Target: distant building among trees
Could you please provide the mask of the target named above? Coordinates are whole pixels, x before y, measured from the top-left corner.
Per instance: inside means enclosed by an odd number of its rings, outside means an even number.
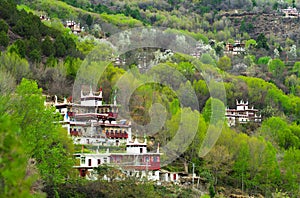
[[[236,101],[236,109],[230,109],[227,107],[225,115],[227,119],[229,127],[230,126],[234,126],[238,123],[244,124],[250,122],[261,122],[261,115],[258,115],[258,111],[260,110],[254,109],[253,105],[251,109],[250,107],[249,109],[248,102],[249,101],[245,102],[242,100],[239,102],[237,99]]]
[[[299,12],[298,12],[297,8],[291,7],[289,7],[285,9],[281,9],[281,12],[285,14],[285,17],[298,17],[299,16]]]
[[[78,34],[83,31],[83,28],[81,28],[80,23],[75,23],[77,22],[70,20],[72,21],[66,21],[65,27],[67,27],[71,29],[71,30],[74,34]]]
[[[245,53],[245,44],[240,41],[241,40],[237,40],[233,43],[235,44],[228,43],[226,44],[224,52],[226,54],[230,54],[234,55],[243,54]]]

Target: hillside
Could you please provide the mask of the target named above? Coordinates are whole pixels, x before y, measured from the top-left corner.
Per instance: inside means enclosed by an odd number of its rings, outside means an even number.
[[[280,10],[292,5],[300,10],[300,1],[216,0],[190,0],[136,1],[84,0],[80,1],[70,0],[2,0],[0,4],[0,133],[0,161],[4,160],[6,166],[0,166],[0,193],[9,197],[21,192],[26,196],[71,197],[87,197],[90,192],[102,197],[142,196],[147,197],[184,197],[196,196],[225,197],[234,196],[299,197],[300,169],[300,34],[299,17],[285,17]],[[62,101],[64,97],[71,101],[74,83],[78,78],[95,76],[99,71],[85,68],[86,64],[92,63],[102,70],[103,62],[96,62],[104,56],[112,57],[100,76],[96,76],[95,87],[104,91],[103,100],[109,104],[118,93],[130,94],[127,98],[117,97],[125,112],[130,119],[136,136],[149,138],[148,150],[156,150],[159,143],[174,159],[162,168],[172,172],[196,173],[203,183],[193,189],[191,185],[160,185],[128,178],[119,182],[97,181],[82,181],[71,167],[75,164],[71,154],[83,147],[74,147],[64,131],[57,123],[61,117],[54,113],[54,108],[44,108],[45,94],[48,101],[53,101],[55,94]],[[171,50],[149,46],[128,51],[117,56],[104,43],[113,37],[120,45],[131,46],[139,39],[147,43],[157,32],[148,31],[152,27],[167,27],[158,37],[169,44],[175,41],[184,48],[189,36],[198,41],[195,49],[188,49],[189,54],[177,53]],[[238,123],[230,128],[223,114],[225,107],[234,109],[238,101],[249,101],[249,108],[258,110],[261,122]],[[146,38],[134,33],[128,34],[132,28],[149,27],[144,31]],[[195,131],[189,145],[177,144],[189,136],[191,131]],[[70,21],[79,25],[77,33],[72,26],[67,27]],[[112,168],[105,170],[113,175],[117,170]],[[95,49],[99,56],[88,54]],[[212,143],[210,135],[219,137]],[[242,52],[229,51],[230,47]],[[203,154],[209,146],[209,152]]]
[[[299,18],[292,18],[284,17],[282,13],[277,12],[271,13],[273,14],[257,13],[258,14],[252,13],[243,12],[239,14],[224,14],[220,15],[221,17],[226,16],[232,23],[234,29],[239,30],[241,27],[241,20],[248,24],[252,24],[253,26],[249,31],[249,37],[257,39],[260,33],[264,33],[267,38],[272,39],[276,39],[274,40],[281,43],[278,44],[284,45],[285,38],[289,38],[296,41],[299,40],[299,36],[298,32],[300,27],[299,26]]]

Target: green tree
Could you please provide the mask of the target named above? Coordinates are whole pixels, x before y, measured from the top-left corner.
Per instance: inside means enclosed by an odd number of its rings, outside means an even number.
[[[58,59],[56,58],[52,55],[47,58],[45,66],[50,67],[56,67],[58,64]]]
[[[215,145],[207,155],[205,156],[206,166],[213,174],[214,178],[214,184],[218,184],[218,180],[225,177],[230,171],[232,168],[233,163],[232,156],[232,155],[227,147],[223,145]]]
[[[249,67],[256,65],[254,64],[256,59],[254,55],[247,55],[245,56],[244,57],[244,63]]]
[[[3,32],[5,31],[0,31],[0,46],[7,47],[9,43],[9,38],[7,34],[8,33]]]
[[[300,183],[300,149],[290,148],[284,152],[284,155],[283,160],[281,166],[282,171],[283,169],[283,177],[284,181],[283,183],[283,187],[285,191],[290,192],[293,197],[296,196],[300,195],[300,191],[299,187]]]
[[[11,47],[10,47],[8,51],[11,53],[15,53],[19,55],[19,57],[24,58],[25,58],[26,52],[26,44],[23,40],[19,39],[18,40],[17,39]]]
[[[28,56],[29,56],[30,60],[37,63],[41,62],[41,52],[39,50],[35,49],[31,51]]]
[[[79,58],[75,58],[68,56],[65,60],[64,66],[65,66],[67,71],[67,75],[72,77],[75,78],[78,70],[82,62]]]
[[[296,73],[299,78],[300,76],[300,61],[299,63],[298,61],[294,63],[293,70],[292,71]]]
[[[195,73],[195,68],[191,63],[187,62],[180,62],[178,65],[178,67],[179,71],[183,73],[190,81],[192,81],[192,77]]]
[[[270,196],[273,191],[275,190],[279,183],[280,175],[280,173],[278,163],[276,157],[276,149],[272,146],[270,142],[267,142],[263,140],[260,140],[260,144],[264,147],[261,151],[260,163],[258,165],[258,171],[253,180],[258,182],[261,189],[263,193],[264,192],[265,196]]]
[[[16,88],[16,92],[11,102],[10,109],[16,125],[21,126],[18,135],[24,142],[25,149],[23,151],[26,155],[36,161],[36,165],[41,176],[46,185],[53,187],[54,192],[57,185],[65,181],[72,169],[73,162],[72,159],[73,145],[71,140],[67,135],[67,131],[62,129],[60,125],[54,124],[59,120],[59,116],[54,113],[56,109],[44,107],[44,103],[45,99],[42,95],[42,90],[38,88],[37,83],[26,79],[23,79],[19,86]]]
[[[197,132],[192,142],[189,146],[184,155],[187,160],[189,161],[193,161],[196,165],[200,166],[203,162],[203,160],[199,160],[199,156],[200,150],[203,144],[203,141],[205,137],[207,129],[207,125],[202,115],[199,116],[198,128]],[[190,168],[192,168],[191,166]]]
[[[19,19],[16,24],[12,29],[13,31],[23,37],[28,38],[33,37],[39,39],[41,38],[41,36],[39,28],[41,25],[41,23],[39,17],[34,15],[31,13],[28,14],[23,10],[19,12]]]
[[[3,31],[6,33],[8,32],[8,27],[9,27],[7,23],[2,19],[0,19],[0,32]]]
[[[199,104],[199,108],[202,109],[205,104],[206,100],[208,100],[209,96],[209,92],[206,82],[203,80],[196,81],[196,79],[193,83],[193,87],[197,96]]]
[[[231,59],[229,57],[225,56],[224,56],[220,58],[217,64],[219,68],[223,70],[223,71],[227,71],[231,69],[232,67],[231,63]]]
[[[0,95],[2,96],[8,94],[9,94],[14,90],[15,86],[15,78],[9,73],[3,69],[0,69]]]
[[[170,86],[175,90],[177,90],[180,86],[181,83],[186,81],[186,79],[181,73],[174,69],[172,68],[176,68],[174,63],[165,63],[163,64],[159,64],[151,69],[151,74],[155,76],[156,76],[157,79],[164,84]]]
[[[205,64],[215,65],[215,63],[213,59],[209,54],[205,53],[206,54],[202,54],[200,58],[201,62]]]
[[[66,47],[63,41],[63,37],[62,36],[58,36],[60,37],[57,37],[54,43],[54,47],[56,51],[55,54],[56,57],[63,57],[66,53]]]
[[[90,4],[91,3],[87,0],[79,0],[76,2],[79,7],[84,8],[88,8]]]
[[[239,83],[245,82],[247,86],[242,86],[241,92],[245,92],[242,90],[248,90],[247,95],[243,95],[245,96],[251,101],[256,101],[254,105],[259,108],[264,108],[264,104],[268,104],[274,108],[277,109],[282,110],[287,115],[296,116],[294,119],[297,120],[297,116],[300,115],[300,106],[297,106],[300,102],[299,98],[291,95],[288,96],[284,94],[284,92],[278,88],[272,83],[265,82],[264,80],[257,78],[239,76],[238,79],[242,79]]]
[[[43,54],[47,56],[50,56],[55,54],[55,49],[51,40],[49,36],[46,36],[46,37],[42,43],[41,46]]]
[[[268,68],[269,70],[274,76],[279,78],[282,77],[284,69],[285,69],[285,66],[284,62],[279,59],[275,59],[271,60],[268,64]]]
[[[74,40],[75,38],[72,37],[72,35],[67,35],[63,37],[61,38],[63,38],[63,42],[65,46],[66,50],[66,53],[71,56],[75,56],[76,52],[76,44]]]
[[[273,145],[278,146],[281,148],[287,149],[292,147],[299,148],[299,137],[293,133],[287,123],[282,118],[278,117],[273,117],[268,119],[263,122],[261,127],[260,132],[266,139],[273,143]]]
[[[258,48],[263,48],[267,50],[269,50],[269,46],[267,42],[267,39],[263,33],[260,33],[256,41],[257,45],[255,46]]]
[[[0,193],[2,197],[31,197],[30,190],[31,186],[34,180],[34,177],[30,177],[26,175],[26,171],[27,161],[28,160],[27,156],[24,152],[25,148],[22,144],[22,139],[15,134],[20,130],[15,123],[11,117],[5,113],[5,109],[2,108],[6,106],[7,99],[0,97],[1,108],[0,111],[0,162]]]
[[[209,98],[206,103],[205,106],[202,111],[202,114],[204,118],[207,123],[216,124],[221,121],[222,123],[224,120],[224,115],[225,107],[222,101],[219,100],[214,98]],[[214,107],[216,109],[211,109]]]
[[[279,4],[276,0],[276,3],[275,1],[272,7],[273,10],[277,10],[279,5]]]
[[[240,28],[240,32],[247,32],[247,29],[244,18],[241,22]]]
[[[6,1],[1,1],[0,4],[0,17],[5,20],[11,20],[12,16],[16,16],[18,13],[16,11],[16,4],[14,2],[5,0]]]
[[[26,40],[26,54],[29,58],[30,57],[30,53],[35,50],[40,52],[41,50],[41,48],[39,40],[36,38],[31,36],[29,40]]]
[[[197,109],[198,105],[197,98],[190,82],[190,81],[185,82],[187,83],[181,83],[179,89],[177,91],[178,97],[180,98],[180,102],[183,108],[184,107],[190,107],[192,109]]]
[[[165,160],[171,162],[180,155],[181,156],[180,161],[183,165],[181,169],[188,173],[188,160],[192,160],[190,159],[198,155],[197,151],[200,146],[199,142],[203,137],[206,126],[204,121],[201,117],[198,111],[193,111],[189,108],[183,108],[179,110],[178,109],[177,113],[168,120],[163,128],[162,132],[159,133],[158,137],[159,141],[164,147],[164,152],[166,153]],[[184,129],[186,133],[177,133]],[[194,139],[194,141],[194,148],[190,147]],[[186,152],[189,148],[193,153]],[[195,135],[197,136],[197,140],[195,140]]]
[[[219,158],[224,159],[226,155],[232,156],[223,161],[222,165],[218,165],[215,167],[223,166],[227,173],[231,174],[223,174],[219,179],[220,182],[228,183],[229,180],[235,183],[240,187],[244,186],[243,190],[253,192],[259,192],[267,195],[278,186],[280,173],[276,157],[276,150],[271,144],[260,137],[248,136],[245,134],[236,132],[227,127],[224,127],[221,135],[217,142],[215,147],[220,146],[226,148],[227,152],[224,152],[224,158],[221,158],[222,154],[217,155],[215,157],[211,157],[211,161],[215,159],[217,165]]]
[[[271,59],[271,57],[267,56],[263,56],[265,57],[260,57],[257,62],[257,64],[261,64],[268,65],[268,64]]]
[[[300,78],[299,80],[295,74],[291,74],[293,75],[286,77],[285,81],[285,85],[289,88],[290,93],[296,95],[296,88],[300,83]]]
[[[175,115],[178,111],[180,107],[180,104],[178,99],[173,100],[170,104],[170,111],[172,115]]]
[[[89,14],[86,19],[86,24],[90,27],[92,24],[93,23],[93,19],[90,14]]]
[[[254,39],[250,39],[246,41],[245,46],[246,49],[249,49],[256,46],[257,43],[256,42]]]
[[[235,171],[234,175],[238,178],[240,184],[239,188],[240,186],[243,192],[245,189],[245,187],[248,182],[250,176],[249,172],[249,168],[250,152],[247,142],[241,142],[241,145],[239,149],[237,158],[234,163],[233,170]]]
[[[263,119],[265,119],[275,116],[279,114],[278,109],[276,109],[269,105],[268,105],[260,111],[260,113]]]
[[[29,70],[29,65],[26,59],[23,59],[19,57],[16,53],[9,53],[5,52],[7,53],[2,53],[2,55],[0,57],[0,68],[7,72],[15,78],[17,84],[20,83],[22,78],[28,76],[30,71]]]

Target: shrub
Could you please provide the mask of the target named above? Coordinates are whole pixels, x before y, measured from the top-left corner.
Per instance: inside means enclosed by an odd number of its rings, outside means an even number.
[[[3,31],[7,33],[8,31],[8,24],[2,19],[0,19],[0,31]]]
[[[2,46],[7,47],[9,43],[9,38],[6,32],[2,31],[0,33],[0,46]]]

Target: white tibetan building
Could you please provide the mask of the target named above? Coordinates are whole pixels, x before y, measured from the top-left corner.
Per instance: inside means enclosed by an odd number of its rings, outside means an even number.
[[[242,99],[240,102],[237,99],[236,102],[236,109],[229,109],[227,106],[225,115],[226,117],[228,122],[228,126],[234,126],[238,123],[244,124],[250,122],[256,122],[260,123],[261,121],[261,115],[258,115],[258,110],[253,108],[253,105],[250,109],[249,106],[248,101],[244,102]]]
[[[113,104],[106,104],[103,102],[102,89],[97,92],[93,92],[91,87],[89,93],[85,94],[81,90],[81,99],[79,104],[70,102],[65,99],[63,103],[58,103],[56,97],[54,104],[57,110],[63,117],[62,123],[63,127],[67,129],[68,133],[73,139],[75,144],[107,145],[113,145],[117,146],[123,143],[124,144],[126,143],[128,138],[131,139],[131,123],[125,120],[117,120],[118,116],[118,107],[115,98]]]
[[[79,153],[75,154],[75,158],[79,159],[79,164],[73,167],[78,170],[81,177],[86,177],[90,179],[94,179],[94,169],[104,164],[107,164],[121,170],[128,176],[136,176],[142,178],[144,177],[150,180],[156,181],[160,179],[160,159],[159,146],[156,152],[147,152],[147,144],[146,140],[141,143],[135,138],[134,142],[129,139],[126,145],[126,151],[121,153],[110,153],[108,149],[105,153],[98,153],[100,152],[92,153]]]

